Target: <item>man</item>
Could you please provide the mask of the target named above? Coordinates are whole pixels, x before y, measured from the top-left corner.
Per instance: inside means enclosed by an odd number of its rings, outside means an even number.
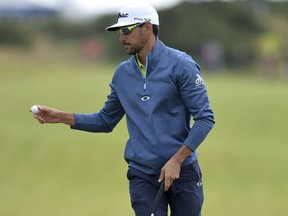
[[[75,129],[93,132],[111,132],[124,115],[126,115],[129,138],[126,144],[124,157],[128,164],[128,176],[131,202],[136,216],[147,216],[151,214],[151,209],[162,180],[165,184],[165,192],[157,211],[157,216],[166,216],[169,204],[172,216],[201,216],[201,208],[204,200],[200,167],[197,160],[198,155],[196,150],[214,125],[214,116],[210,106],[206,88],[200,72],[200,68],[190,56],[183,52],[165,46],[158,38],[159,22],[158,15],[155,9],[149,5],[130,4],[121,8],[118,17],[118,22],[105,30],[112,31],[119,31],[119,38],[131,58],[119,65],[116,70],[110,85],[111,91],[105,104],[99,112],[88,114],[70,113],[43,106],[39,106],[40,111],[34,117],[41,123],[64,123]],[[190,128],[190,119],[192,115],[194,123]]]

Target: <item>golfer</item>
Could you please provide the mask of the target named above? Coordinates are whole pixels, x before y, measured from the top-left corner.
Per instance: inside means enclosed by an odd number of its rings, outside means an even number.
[[[211,109],[207,92],[198,64],[186,53],[165,46],[158,37],[159,25],[159,19],[156,11],[150,4],[126,4],[119,11],[117,24],[107,27],[106,31],[118,31],[119,39],[126,51],[131,57],[117,67],[110,85],[111,91],[102,109],[98,112],[88,114],[72,113],[59,110],[45,106],[39,105],[39,112],[33,116],[41,123],[62,123],[70,125],[72,129],[93,132],[111,132],[121,119],[125,116],[127,121],[127,126],[129,134],[125,149],[124,157],[128,164],[127,178],[129,179],[129,187],[131,202],[136,216],[150,216],[152,207],[158,190],[163,180],[165,184],[165,191],[155,215],[160,216],[167,216],[169,206],[172,216],[200,216],[204,198],[203,193],[202,176],[198,161],[197,149],[214,125],[214,115]],[[194,123],[190,126],[191,116]]]

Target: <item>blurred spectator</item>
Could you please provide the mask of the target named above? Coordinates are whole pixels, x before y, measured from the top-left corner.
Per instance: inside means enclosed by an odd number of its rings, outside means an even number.
[[[261,17],[266,16],[269,12],[269,6],[266,0],[249,0],[250,6],[252,10],[255,15]]]
[[[283,47],[283,69],[282,71],[284,78],[288,78],[288,42],[286,41],[285,45]]]
[[[281,39],[275,34],[271,33],[267,33],[263,35],[263,36],[260,40],[260,54],[259,71],[260,75],[267,77],[273,77],[280,76],[281,70],[281,64],[280,66],[281,60]]]
[[[79,48],[81,56],[89,60],[95,60],[102,56],[103,56],[104,50],[103,44],[98,40],[93,38],[86,38],[80,42]]]
[[[251,55],[251,53],[248,46],[245,44],[238,44],[234,46],[233,49],[234,67],[235,65],[237,69],[240,69],[244,67],[249,63]]]
[[[203,45],[203,46],[201,49],[200,57],[204,69],[208,71],[214,71],[218,70],[222,68],[224,63],[223,50],[221,44],[216,41],[210,41]]]

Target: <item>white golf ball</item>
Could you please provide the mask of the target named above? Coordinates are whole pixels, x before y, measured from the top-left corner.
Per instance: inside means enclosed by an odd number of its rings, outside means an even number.
[[[39,112],[38,106],[37,105],[33,105],[30,110],[31,112],[35,114]]]

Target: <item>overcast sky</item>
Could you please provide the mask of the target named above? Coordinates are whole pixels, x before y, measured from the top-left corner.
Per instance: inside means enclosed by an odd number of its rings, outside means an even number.
[[[65,11],[69,14],[80,14],[81,16],[86,15],[94,15],[92,16],[102,15],[108,13],[117,13],[121,6],[124,4],[131,2],[140,1],[138,0],[0,0],[0,3],[7,2],[14,4],[18,4],[26,2],[34,3],[38,5],[42,5],[54,8],[60,8]],[[170,7],[182,1],[180,0],[141,0],[148,2],[157,9],[161,8]]]

